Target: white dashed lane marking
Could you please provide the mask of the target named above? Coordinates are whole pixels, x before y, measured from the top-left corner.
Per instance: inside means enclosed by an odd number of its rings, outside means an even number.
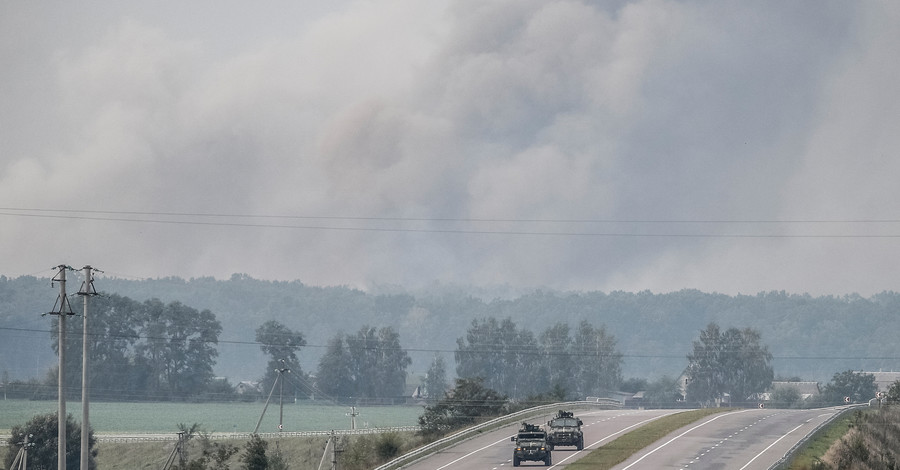
[[[774,413],[769,415],[761,417],[756,421],[729,435],[728,437],[724,438],[709,448],[704,449],[698,454],[692,458],[680,468],[685,469],[689,469],[691,465],[695,463],[707,454],[723,445],[728,441],[738,436],[742,433],[750,429],[755,425],[772,416],[773,416],[779,413]]]

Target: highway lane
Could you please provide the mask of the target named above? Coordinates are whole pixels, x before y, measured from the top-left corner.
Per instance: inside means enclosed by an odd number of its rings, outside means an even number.
[[[713,415],[676,431],[643,449],[618,466],[613,470],[657,470],[662,469],[707,470],[766,470],[781,458],[791,448],[817,426],[838,412],[842,408],[825,408],[808,410],[783,410],[753,409],[734,411]]]
[[[514,425],[495,430],[456,445],[406,467],[410,470],[491,470],[512,467],[512,455],[514,443],[509,440],[515,435],[519,425]],[[553,466],[545,467],[542,462],[521,462],[521,468],[535,467],[560,469],[591,451],[625,433],[655,419],[681,410],[598,410],[576,412],[576,416],[580,417],[584,423],[582,427],[585,438],[585,449],[579,452],[573,447],[559,447],[552,452]],[[527,421],[536,424],[545,424],[553,415],[553,413]]]

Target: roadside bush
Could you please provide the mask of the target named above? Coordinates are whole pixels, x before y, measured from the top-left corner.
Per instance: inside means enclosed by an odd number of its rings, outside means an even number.
[[[269,444],[257,434],[253,434],[245,446],[244,452],[241,456],[240,460],[243,464],[242,469],[249,470],[266,470],[268,467],[268,458],[266,452]]]
[[[896,470],[900,461],[900,428],[897,424],[900,420],[900,407],[888,406],[880,408],[876,411],[864,412],[857,411],[854,416],[854,426],[841,439],[835,442],[822,458],[822,469]]]
[[[380,434],[376,439],[375,446],[376,454],[381,461],[388,461],[398,456],[403,446],[403,442],[399,434],[394,432]]]
[[[508,397],[484,386],[482,379],[462,379],[458,378],[454,389],[447,392],[444,398],[432,405],[427,406],[423,415],[419,417],[420,432],[425,438],[433,440],[442,436],[453,430],[469,426],[478,422],[505,414],[509,412],[509,402]]]
[[[343,470],[367,470],[382,464],[421,444],[422,440],[412,433],[381,433],[383,434],[362,435],[349,437],[345,436],[338,439],[337,448],[343,450],[339,454],[339,467]]]
[[[27,436],[31,447],[28,451],[28,468],[56,468],[58,451],[58,424],[57,413],[48,413],[34,417],[23,426],[13,426],[8,442],[8,449],[3,468],[11,468],[14,460]],[[71,414],[67,414],[65,424],[67,432],[66,453],[66,468],[77,468],[80,462],[81,436],[81,426],[77,424]],[[89,431],[88,445],[90,450],[88,466],[91,470],[96,468],[96,440],[93,435],[93,431]]]

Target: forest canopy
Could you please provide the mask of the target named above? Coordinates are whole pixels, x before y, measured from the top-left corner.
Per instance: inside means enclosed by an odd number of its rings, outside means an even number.
[[[752,328],[764,338],[775,374],[825,382],[840,370],[896,370],[900,351],[893,332],[900,330],[900,295],[889,291],[866,298],[854,295],[813,297],[808,295],[773,292],[733,296],[689,290],[667,293],[533,291],[520,294],[454,286],[439,286],[427,291],[408,291],[395,287],[363,291],[343,286],[319,287],[298,282],[264,281],[237,274],[226,280],[169,278],[137,280],[97,277],[95,287],[102,294],[96,304],[121,302],[126,297],[148,310],[189,309],[201,317],[208,310],[222,329],[216,332],[212,318],[203,319],[213,328],[203,333],[218,338],[211,374],[235,382],[258,379],[271,359],[256,341],[256,329],[272,320],[301,335],[306,343],[297,355],[298,367],[313,372],[339,332],[355,332],[364,325],[396,331],[411,362],[407,370],[411,376],[424,376],[438,355],[446,361],[449,382],[456,371],[454,353],[474,321],[511,319],[519,330],[528,329],[539,344],[550,344],[564,336],[556,324],[568,325],[570,339],[583,321],[614,339],[620,358],[621,379],[636,377],[652,380],[663,375],[677,377],[685,370],[696,334],[713,321],[724,328]],[[51,331],[55,320],[41,314],[50,311],[57,294],[47,279],[27,276],[10,278],[0,277],[0,372],[9,380],[42,379],[56,363]],[[152,378],[170,394],[178,394],[178,380],[168,383],[163,375]],[[152,326],[134,320],[125,331],[116,332],[121,341],[128,341],[132,330]],[[153,344],[143,340],[130,354],[151,355]],[[171,379],[177,379],[177,368],[171,368]]]

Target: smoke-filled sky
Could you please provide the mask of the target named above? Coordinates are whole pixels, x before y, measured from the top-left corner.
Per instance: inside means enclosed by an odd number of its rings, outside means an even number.
[[[900,262],[900,27],[900,2],[784,1],[393,0],[317,1],[2,2],[0,14],[0,274],[50,276],[55,264],[92,265],[115,277],[230,277],[232,273],[318,285],[423,287],[434,283],[589,290],[670,291],[688,288],[732,294],[776,290],[817,295],[897,291]]]

